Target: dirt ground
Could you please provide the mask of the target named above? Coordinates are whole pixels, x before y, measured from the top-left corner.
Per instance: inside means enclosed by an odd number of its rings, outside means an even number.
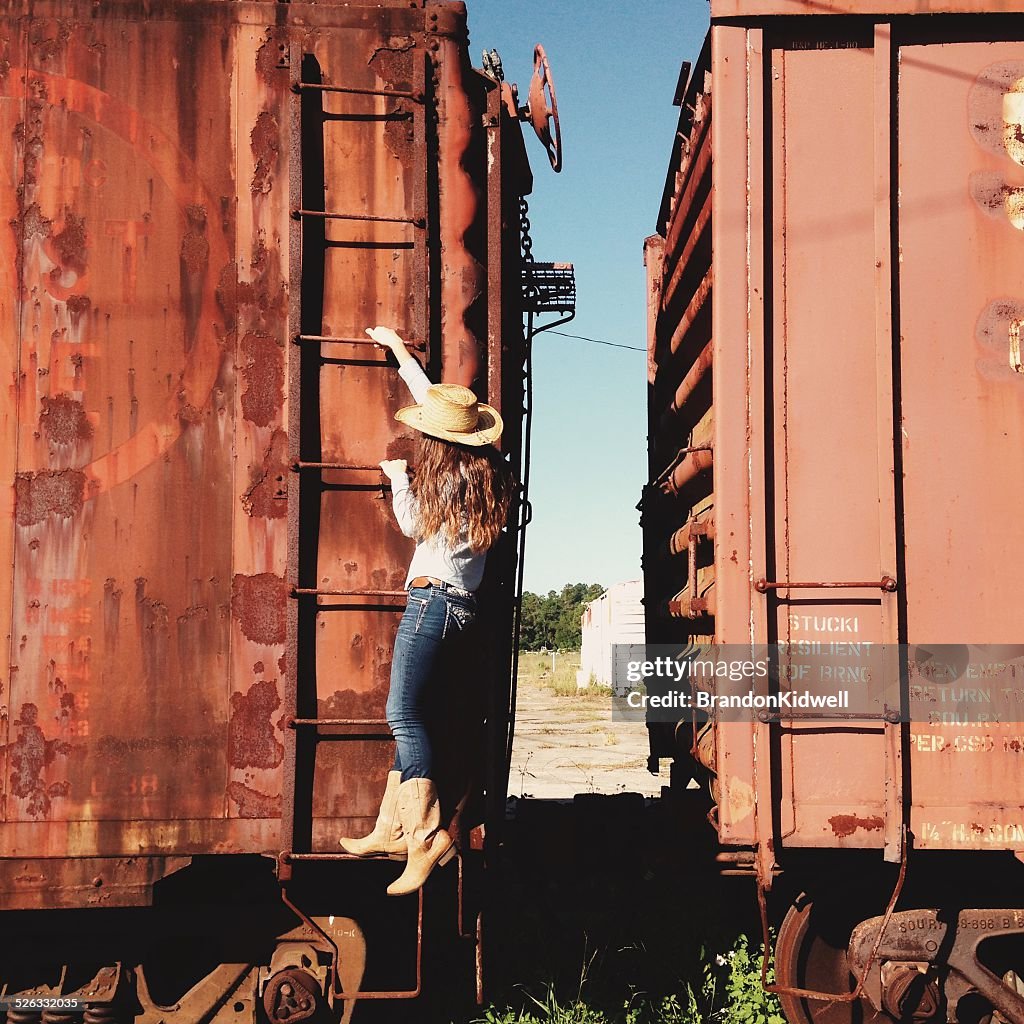
[[[517,701],[517,719],[508,794],[511,798],[570,799],[580,793],[599,794],[638,793],[644,796],[658,796],[669,781],[667,762],[663,762],[660,777],[647,772],[648,741],[645,725],[611,721],[611,699],[607,692],[577,691],[566,682],[576,674],[572,662],[554,674],[564,693],[558,693],[548,684],[556,681],[548,670],[540,674],[540,655],[523,657]]]

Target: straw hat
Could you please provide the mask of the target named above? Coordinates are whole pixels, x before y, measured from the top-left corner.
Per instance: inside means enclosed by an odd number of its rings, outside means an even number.
[[[501,434],[503,427],[502,419],[493,407],[479,402],[471,389],[460,385],[443,383],[430,386],[421,404],[402,408],[395,415],[395,419],[410,426],[427,435],[465,445],[481,446],[493,443]]]

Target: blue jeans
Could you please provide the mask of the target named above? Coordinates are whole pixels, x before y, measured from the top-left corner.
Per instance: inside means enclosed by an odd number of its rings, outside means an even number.
[[[445,684],[442,656],[451,649],[453,642],[474,620],[476,608],[475,599],[432,587],[410,589],[407,605],[397,631],[391,668],[390,688],[386,706],[386,718],[396,740],[396,752],[393,770],[402,771],[402,782],[417,778],[436,779],[434,741],[443,725],[439,711],[444,704]]]

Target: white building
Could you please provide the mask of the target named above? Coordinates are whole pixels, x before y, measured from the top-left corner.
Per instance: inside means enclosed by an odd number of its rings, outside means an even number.
[[[633,580],[613,585],[598,598],[588,604],[582,616],[581,666],[577,675],[577,687],[593,684],[611,687],[613,678],[612,657],[614,644],[643,644],[645,639],[643,597],[643,580]]]

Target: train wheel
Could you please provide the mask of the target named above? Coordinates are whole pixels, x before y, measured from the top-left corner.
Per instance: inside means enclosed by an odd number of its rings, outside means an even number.
[[[802,895],[789,910],[780,928],[775,951],[775,968],[777,983],[782,986],[827,993],[848,994],[854,990],[856,982],[848,967],[847,948],[852,930],[862,916],[854,909],[836,904],[817,904]],[[863,996],[851,1002],[832,1002],[804,999],[796,996],[780,994],[780,1002],[790,1024],[891,1024],[891,1017],[875,1009]]]

